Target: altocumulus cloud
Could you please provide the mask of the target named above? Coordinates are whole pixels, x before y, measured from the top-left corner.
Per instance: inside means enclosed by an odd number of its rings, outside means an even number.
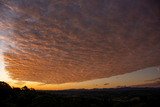
[[[12,78],[27,81],[34,81],[48,83],[53,83],[57,84],[69,82],[76,82],[107,77],[118,75],[153,66],[160,66],[160,35],[159,4],[159,0],[0,0],[0,30],[1,34],[0,38],[5,48],[3,53],[7,64],[6,68],[9,72]]]

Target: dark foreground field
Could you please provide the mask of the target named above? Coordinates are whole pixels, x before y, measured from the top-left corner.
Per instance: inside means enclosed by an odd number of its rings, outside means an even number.
[[[108,89],[103,89],[83,90],[75,90],[55,91],[38,91],[31,89],[26,88],[28,87],[18,88],[11,88],[6,85],[5,84],[5,88],[1,86],[0,87],[0,107],[156,107],[160,105],[160,89],[158,88],[128,88]]]

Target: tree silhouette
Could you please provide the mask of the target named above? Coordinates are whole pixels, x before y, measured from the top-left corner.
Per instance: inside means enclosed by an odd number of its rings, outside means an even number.
[[[12,87],[13,91],[21,91],[21,88],[17,87],[13,87],[13,89]]]
[[[0,90],[8,90],[12,89],[10,85],[5,82],[1,82],[0,80]]]
[[[29,91],[30,89],[26,86],[22,87],[21,89],[25,91]]]
[[[0,98],[5,98],[9,96],[11,94],[12,90],[11,86],[8,84],[4,82],[1,82],[0,80]]]

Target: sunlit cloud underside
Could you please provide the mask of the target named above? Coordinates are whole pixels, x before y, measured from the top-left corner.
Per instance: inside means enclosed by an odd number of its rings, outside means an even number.
[[[159,67],[150,67],[152,68],[148,68],[141,70],[136,71],[131,73],[127,73],[122,75],[115,76],[107,78],[98,79],[81,82],[75,82],[60,84],[47,84],[38,82],[26,81],[17,81],[13,80],[9,82],[12,86],[17,87],[24,87],[22,86],[27,85],[29,87],[34,87],[35,89],[42,90],[56,90],[73,89],[85,89],[102,88],[111,88],[128,87],[160,87],[160,72]]]
[[[79,1],[71,0],[68,1],[64,0],[23,0],[19,1],[15,0],[0,0],[0,41],[4,45],[2,46],[4,60],[6,64],[5,68],[12,80],[37,82],[51,84],[60,84],[76,82],[80,82],[120,75],[127,73],[150,67],[159,66],[160,64],[160,45],[159,13],[159,6],[156,0],[126,0],[122,1],[104,0],[77,0]],[[1,69],[5,69],[2,61]],[[0,72],[4,74],[3,70]]]

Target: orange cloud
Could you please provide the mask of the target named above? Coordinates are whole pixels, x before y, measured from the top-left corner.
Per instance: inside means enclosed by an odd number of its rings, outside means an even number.
[[[133,0],[135,1],[127,0],[123,1],[99,0],[81,0],[77,1],[73,0],[40,0],[30,0],[20,1],[12,0],[5,1],[0,2],[0,8],[2,11],[0,14],[0,31],[6,31],[10,30],[13,32],[9,35],[3,35],[3,37],[8,38],[11,44],[6,43],[5,47],[10,49],[4,52],[5,60],[8,65],[6,68],[10,73],[13,79],[17,79],[27,81],[33,81],[47,83],[57,83],[76,82],[107,77],[126,73],[148,67],[160,65],[160,36],[158,21],[159,23],[159,7],[156,0],[151,1],[149,0]]]

